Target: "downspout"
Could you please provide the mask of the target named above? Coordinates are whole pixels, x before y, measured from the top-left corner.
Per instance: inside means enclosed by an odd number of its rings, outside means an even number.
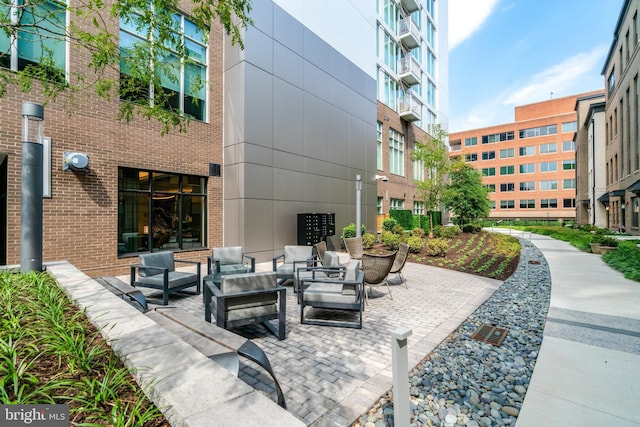
[[[595,166],[595,121],[592,117],[591,121],[592,135],[592,142],[591,140],[592,148],[592,191],[591,204],[592,210],[591,208],[592,225],[595,226],[595,222],[596,208],[597,204],[595,197],[595,171],[596,173]]]

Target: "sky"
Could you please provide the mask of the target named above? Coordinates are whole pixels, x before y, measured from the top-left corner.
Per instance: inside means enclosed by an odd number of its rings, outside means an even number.
[[[449,132],[467,130],[514,122],[514,106],[527,104],[604,88],[604,78],[601,74],[612,41],[615,28],[624,0],[448,0],[449,16]]]

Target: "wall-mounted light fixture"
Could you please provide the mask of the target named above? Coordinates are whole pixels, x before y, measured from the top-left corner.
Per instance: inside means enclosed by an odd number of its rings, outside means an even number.
[[[385,175],[375,175],[375,180],[380,180],[384,182],[386,182],[388,181],[388,177]]]
[[[72,152],[63,152],[63,171],[67,171],[70,170],[74,172],[89,172],[89,157],[86,153]]]

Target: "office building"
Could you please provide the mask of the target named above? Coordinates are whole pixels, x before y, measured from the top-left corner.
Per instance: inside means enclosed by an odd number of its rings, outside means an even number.
[[[485,185],[490,189],[491,219],[501,219],[576,220],[576,163],[574,134],[577,130],[577,121],[575,107],[577,99],[599,93],[594,91],[515,107],[515,122],[449,134],[452,157],[459,157],[480,171]]]
[[[614,37],[602,71],[605,82],[605,91],[606,103],[605,112],[606,162],[605,169],[607,194],[605,198],[608,205],[608,225],[611,229],[625,231],[638,234],[640,222],[640,140],[639,99],[640,92],[638,77],[640,66],[639,41],[640,33],[638,12],[640,8],[640,0],[625,0],[614,33]]]

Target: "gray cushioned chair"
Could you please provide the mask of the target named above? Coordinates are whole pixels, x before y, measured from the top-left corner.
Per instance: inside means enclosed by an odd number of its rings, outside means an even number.
[[[322,259],[318,260],[315,258],[305,266],[300,266],[296,269],[296,273],[294,277],[294,291],[298,292],[301,285],[301,280],[314,277],[316,278],[325,277],[335,277],[340,274],[338,270],[346,266],[340,265],[339,255],[334,251],[325,251]]]
[[[136,287],[147,287],[162,290],[163,294],[162,305],[167,305],[170,294],[178,292],[186,292],[185,289],[196,286],[196,290],[193,294],[200,294],[201,272],[201,263],[197,261],[179,260],[174,258],[174,253],[170,251],[164,251],[147,254],[143,254],[139,255],[139,263],[130,266],[130,285]],[[194,264],[196,268],[196,273],[179,271],[176,271],[175,267],[176,263]]]
[[[212,255],[208,257],[208,274],[219,273],[232,274],[252,272],[255,272],[255,258],[252,256],[244,254],[242,246],[232,246],[228,247],[217,247],[212,249]]]
[[[205,320],[210,322],[213,314],[217,325],[227,330],[241,326],[261,323],[281,340],[285,338],[286,312],[286,289],[277,283],[275,272],[257,272],[222,276],[219,286],[209,282],[205,283]],[[274,319],[278,319],[278,327],[276,328],[268,321]]]
[[[314,270],[312,276],[307,278],[301,278],[300,289],[300,320],[302,324],[307,324],[325,326],[334,326],[355,328],[362,329],[362,314],[364,307],[364,272],[359,268],[360,262],[353,259],[346,267],[338,270],[339,274],[333,277],[320,276],[320,273],[336,273],[335,269],[326,270],[320,269]],[[353,322],[339,319],[322,319],[305,317],[305,307],[310,307],[355,312],[357,320]]]
[[[290,280],[294,280],[297,268],[304,267],[312,262],[312,256],[313,246],[288,245],[284,247],[284,253],[273,258],[272,264],[273,270],[277,275],[278,283],[283,284]]]

